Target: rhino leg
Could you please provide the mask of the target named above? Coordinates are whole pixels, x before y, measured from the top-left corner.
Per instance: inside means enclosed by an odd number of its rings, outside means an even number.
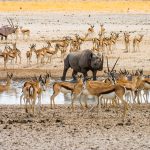
[[[77,75],[77,71],[73,70],[72,74],[73,80],[77,80],[76,75]]]
[[[61,78],[62,81],[65,81],[66,77],[67,70],[70,68],[64,68],[63,72],[63,76]]]
[[[97,71],[95,69],[93,72],[92,70],[93,76],[93,80],[96,80],[96,75]]]
[[[86,69],[82,69],[81,73],[82,71],[84,78],[84,80],[86,80],[87,74],[87,70]]]
[[[61,78],[62,81],[65,81],[66,77],[67,70],[70,68],[69,60],[69,56],[67,56],[67,57],[64,61],[64,65],[63,76]]]

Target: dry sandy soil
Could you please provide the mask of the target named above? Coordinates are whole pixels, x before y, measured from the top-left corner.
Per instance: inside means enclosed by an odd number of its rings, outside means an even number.
[[[3,150],[18,149],[23,150],[28,149],[47,150],[45,149],[54,150],[78,150],[127,150],[131,149],[136,150],[146,150],[150,149],[150,106],[140,106],[133,107],[127,116],[124,122],[122,120],[119,112],[118,116],[112,109],[108,111],[103,109],[97,113],[96,109],[91,112],[87,111],[83,113],[83,111],[76,107],[75,112],[72,112],[63,105],[59,105],[55,110],[51,110],[48,106],[43,106],[43,110],[40,116],[37,115],[33,117],[26,114],[21,106],[0,106],[0,149]]]

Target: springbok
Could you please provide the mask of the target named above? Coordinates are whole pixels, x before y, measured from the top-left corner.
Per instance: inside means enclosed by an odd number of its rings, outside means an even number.
[[[139,51],[140,53],[140,49],[139,46],[142,40],[144,35],[139,35],[138,37],[134,37],[133,42],[133,52],[138,52]]]
[[[38,98],[38,112],[40,113],[41,100],[42,92],[43,91],[45,90],[45,82],[42,78],[40,75],[39,80],[37,77],[35,81],[29,81],[25,82],[22,88],[22,90],[23,94],[20,97],[20,105],[22,102],[22,98],[24,99],[25,105],[25,110],[28,114],[29,110],[28,112],[28,106],[26,105],[30,104],[29,105],[31,104],[32,113],[34,114],[35,108],[36,99]]]
[[[106,29],[105,29],[103,24],[101,24],[100,27],[100,33],[102,36],[103,37],[105,33]]]
[[[126,51],[124,52],[130,52],[130,37],[129,33],[125,32],[124,35],[125,49]]]
[[[82,90],[83,82],[81,77],[83,76],[79,76],[77,79],[77,82],[69,82],[65,81],[61,82],[55,82],[53,86],[53,94],[50,98],[51,109],[52,108],[54,107],[55,109],[55,100],[54,100],[57,95],[61,92],[64,94],[71,93],[72,97],[72,101],[71,106],[72,106],[72,110],[74,110],[74,101],[77,97],[77,95],[79,95]]]
[[[61,60],[63,61],[64,58],[67,52],[67,49],[69,45],[69,41],[71,41],[69,39],[65,38],[62,42],[56,43],[56,47],[60,50],[61,54]]]
[[[41,64],[44,64],[44,60],[46,52],[46,49],[44,48],[40,48],[42,49],[34,49],[34,51],[36,55],[37,60],[37,64],[39,64],[39,60]],[[36,45],[35,44],[35,46],[36,46]]]
[[[125,117],[127,109],[128,109],[128,105],[126,101],[127,100],[124,100],[125,91],[126,91],[124,87],[117,84],[111,85],[109,85],[105,83],[99,83],[98,85],[97,81],[86,81],[84,85],[83,89],[81,93],[81,99],[82,97],[85,103],[85,107],[87,107],[87,97],[90,95],[95,96],[93,97],[97,98],[98,104],[99,102],[99,98],[102,96],[104,96],[113,100],[117,105],[116,101],[116,98],[121,101],[124,107],[123,117]]]
[[[28,29],[23,29],[23,27],[20,27],[20,30],[23,36],[23,40],[25,40],[25,35],[28,39],[30,36],[30,30]]]
[[[13,74],[11,73],[12,74],[7,73],[7,79],[6,84],[3,84],[5,85],[0,84],[0,92],[8,91],[10,89],[11,81],[12,83]]]
[[[17,64],[17,59],[19,56],[20,62],[21,65],[21,51],[16,47],[16,43],[11,44],[14,46],[12,48],[9,46],[8,45],[10,58],[12,56],[16,58],[16,62]]]
[[[26,52],[27,64],[29,64],[30,66],[32,56],[32,52],[36,50],[35,49],[36,45],[35,44],[31,44],[33,45],[30,45],[29,49],[30,47],[30,50]]]

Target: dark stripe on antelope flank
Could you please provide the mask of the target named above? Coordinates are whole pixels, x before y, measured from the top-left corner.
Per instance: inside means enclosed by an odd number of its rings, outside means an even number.
[[[15,56],[8,55],[10,56],[8,57],[15,58]]]
[[[144,81],[149,84],[150,84],[150,82],[148,81]]]
[[[132,91],[132,89],[130,88],[126,88],[125,86],[126,90],[128,90]]]
[[[136,40],[139,42],[141,42],[141,40]]]
[[[52,54],[52,52],[47,51],[46,53]]]
[[[116,89],[112,89],[101,93],[102,94],[108,94],[116,91],[114,90]]]
[[[68,90],[73,90],[73,88],[71,88],[65,85],[62,85],[60,86]]]
[[[26,30],[22,32],[24,32],[25,33],[30,31],[28,30]]]

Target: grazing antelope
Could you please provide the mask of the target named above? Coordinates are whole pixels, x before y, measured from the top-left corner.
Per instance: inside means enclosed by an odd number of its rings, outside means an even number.
[[[65,81],[61,82],[55,82],[53,86],[53,94],[50,98],[51,109],[52,108],[54,107],[55,109],[55,100],[54,100],[57,95],[61,92],[65,94],[70,93],[72,94],[72,101],[71,105],[73,110],[74,108],[74,101],[77,97],[77,95],[79,95],[82,89],[83,83],[82,79],[81,77],[83,76],[79,76],[77,80],[77,82],[69,82]]]
[[[125,49],[126,51],[124,52],[130,52],[130,37],[129,33],[126,33],[125,31],[124,35]]]
[[[138,37],[134,37],[133,42],[133,52],[137,52],[140,51],[139,44],[140,44],[142,40],[144,35],[139,35]]]
[[[31,44],[33,45],[30,45],[29,49],[30,47],[30,50],[26,52],[27,64],[29,64],[30,66],[32,56],[32,52],[36,50],[35,49],[36,45],[35,44]]]
[[[28,114],[28,109],[27,105],[29,104],[29,105],[31,104],[32,113],[34,114],[35,108],[36,99],[38,98],[38,112],[40,112],[41,99],[42,91],[46,90],[45,89],[45,82],[40,75],[39,80],[37,77],[35,81],[29,81],[25,82],[22,88],[22,90],[23,94],[20,97],[20,105],[23,97],[25,104],[25,109]]]
[[[25,40],[25,35],[28,39],[30,36],[30,30],[28,29],[23,29],[23,27],[20,27],[20,30],[23,36],[23,40]]]
[[[5,85],[0,84],[0,92],[4,92],[9,90],[10,89],[11,81],[12,83],[13,74],[11,73],[12,74],[7,73],[7,79],[6,84],[3,84]]]

